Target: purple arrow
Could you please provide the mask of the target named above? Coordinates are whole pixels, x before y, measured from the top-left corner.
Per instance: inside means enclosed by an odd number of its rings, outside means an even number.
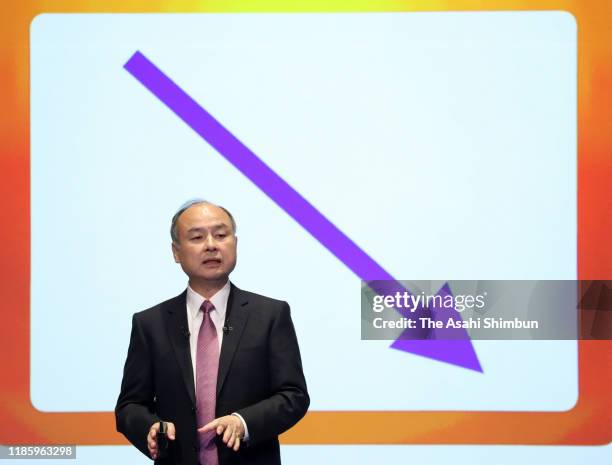
[[[394,278],[267,165],[202,107],[141,53],[137,50],[124,66],[127,71],[224,157],[228,161],[260,189],[334,255],[364,281],[383,280],[397,282]],[[477,371],[482,371],[470,339],[453,341],[397,340],[391,347]]]

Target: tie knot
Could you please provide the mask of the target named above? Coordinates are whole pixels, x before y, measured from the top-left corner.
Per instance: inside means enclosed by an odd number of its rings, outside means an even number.
[[[205,300],[202,304],[200,308],[205,314],[215,310],[215,306],[214,305],[211,301],[207,300]]]

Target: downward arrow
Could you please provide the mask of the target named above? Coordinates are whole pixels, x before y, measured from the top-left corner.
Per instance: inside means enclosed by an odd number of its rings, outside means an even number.
[[[404,288],[385,270],[276,173],[193,99],[141,53],[137,50],[123,67],[136,79],[261,190],[361,279],[365,281],[386,281],[392,286],[400,286],[403,292]],[[408,340],[402,336],[390,347],[473,370],[482,371],[471,342],[468,338],[460,340]]]

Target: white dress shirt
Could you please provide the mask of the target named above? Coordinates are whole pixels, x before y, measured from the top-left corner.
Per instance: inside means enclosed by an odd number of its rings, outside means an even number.
[[[187,321],[188,321],[191,358],[194,379],[197,383],[196,368],[197,344],[199,332],[203,319],[203,312],[199,310],[206,299],[188,286],[187,290],[186,301]],[[215,311],[210,312],[210,317],[216,329],[219,346],[219,353],[221,353],[222,342],[223,338],[223,330],[230,290],[230,280],[216,293],[209,299],[215,307]],[[247,441],[249,436],[246,423],[242,416],[235,412],[231,415],[236,415],[241,421],[243,425],[245,433],[243,440]],[[200,427],[204,425],[197,425]]]

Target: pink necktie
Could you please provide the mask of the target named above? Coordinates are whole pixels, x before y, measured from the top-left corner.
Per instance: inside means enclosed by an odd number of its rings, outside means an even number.
[[[209,313],[216,309],[210,301],[204,301],[200,309],[203,313],[203,320],[198,335],[196,358],[196,396],[198,429],[215,419],[216,391],[219,357],[219,349],[217,333]],[[215,441],[216,431],[205,433],[199,433],[199,457],[200,465],[218,465],[218,456]]]

